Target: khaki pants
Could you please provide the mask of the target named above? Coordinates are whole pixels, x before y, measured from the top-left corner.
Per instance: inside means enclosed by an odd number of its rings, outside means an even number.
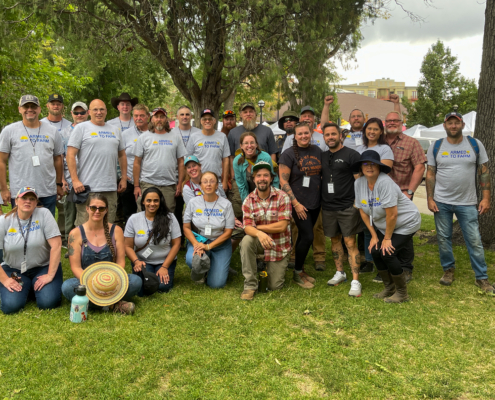
[[[242,240],[240,244],[240,252],[242,267],[242,272],[245,278],[244,289],[247,290],[258,290],[257,256],[259,254],[263,254],[264,250],[258,238],[255,238],[247,234]],[[282,288],[285,282],[285,276],[290,255],[288,253],[281,261],[270,261],[266,263],[268,278],[268,290],[277,290]]]
[[[67,238],[71,231],[74,227],[74,223],[76,219],[76,204],[71,202],[65,201],[65,203],[63,204],[65,220],[65,240],[67,240]]]
[[[242,222],[243,218],[242,205],[242,201],[240,195],[238,186],[235,180],[233,180],[232,183],[232,189],[229,191],[227,196],[229,201],[232,203],[234,213],[235,217],[236,218]]]
[[[108,222],[112,223],[115,221],[117,205],[117,191],[111,191],[109,192],[97,192],[102,195],[103,195],[107,198],[108,202]],[[75,226],[78,226],[84,223],[88,220],[89,216],[86,210],[86,203],[82,204],[76,204],[77,215],[76,216]]]
[[[175,212],[175,205],[176,203],[175,196],[177,185],[165,186],[161,186],[155,185],[142,181],[141,180],[140,187],[143,194],[146,189],[153,187],[157,188],[163,195],[165,199],[166,204],[170,212],[173,213]],[[138,207],[138,212],[143,211],[141,208],[141,197],[138,197],[137,201]]]
[[[321,210],[313,230],[314,236],[313,245],[313,258],[315,262],[320,262],[325,263],[326,255],[326,240],[323,229],[322,214]],[[296,225],[292,219],[291,221],[292,243],[291,261],[295,259],[295,244],[297,240],[298,234],[298,230]]]

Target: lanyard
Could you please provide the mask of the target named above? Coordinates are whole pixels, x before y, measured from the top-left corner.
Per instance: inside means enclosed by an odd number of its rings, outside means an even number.
[[[371,191],[371,195],[369,187],[367,187],[368,196],[368,200],[369,204],[371,218],[373,218],[373,203],[374,199],[373,195],[374,189]],[[371,199],[371,203],[370,201]]]
[[[184,143],[184,147],[185,146],[187,146],[188,142],[189,141],[192,129],[192,126],[191,129],[189,131],[189,135],[186,137],[188,138],[186,143]],[[184,137],[180,128],[178,128],[182,138],[183,142],[184,142]]]
[[[122,134],[124,132],[124,128],[122,124],[122,120],[121,122],[120,118],[119,116],[119,122],[121,126],[121,130]],[[129,123],[127,127],[125,128],[128,129],[129,129],[132,121],[132,117],[129,121]]]
[[[145,215],[145,214],[144,212],[143,216],[145,220],[148,230],[148,238],[150,238],[150,234],[152,230],[153,229],[150,229],[149,225],[148,220]]]
[[[23,124],[24,127],[28,137],[32,145],[33,149],[33,153],[35,154],[35,146],[38,141],[40,133],[41,125],[41,123],[40,122],[38,133],[36,139],[37,140],[33,143],[32,139],[31,141],[31,136],[29,134],[25,125]]]
[[[25,228],[27,228],[26,236],[25,234],[24,236],[23,228],[20,221],[19,215],[16,212],[16,215],[20,231],[21,235],[23,238],[25,243],[24,244],[24,261],[26,260],[26,256],[28,239],[29,236],[32,219],[32,214]]]
[[[210,210],[210,211],[207,215],[208,219],[208,223],[209,225],[210,217],[211,215],[219,198],[221,197],[217,195],[217,199],[214,204],[213,206]],[[205,208],[205,213],[206,215],[206,210],[207,210],[206,206],[206,202],[204,198],[204,195],[203,197]]]
[[[60,122],[60,127],[59,131],[62,131],[63,125],[63,117]],[[47,117],[47,119],[50,124],[51,125],[56,127],[56,123],[58,122],[54,122],[50,121]]]
[[[202,196],[203,194],[201,190],[201,187],[199,186],[196,187],[196,186],[192,180],[190,181],[192,186],[193,192],[195,195],[196,196]]]
[[[137,127],[138,126],[134,126],[135,128],[135,130],[138,136],[139,137],[143,132],[140,131]]]

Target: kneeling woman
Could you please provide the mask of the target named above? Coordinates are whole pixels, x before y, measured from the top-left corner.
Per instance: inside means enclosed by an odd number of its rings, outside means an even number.
[[[352,166],[353,172],[362,172],[362,176],[355,181],[355,206],[360,209],[361,217],[372,236],[369,248],[379,274],[383,280],[385,288],[382,292],[374,295],[375,298],[384,298],[386,303],[398,303],[409,300],[405,276],[399,258],[413,258],[414,254],[405,254],[413,246],[409,246],[415,232],[420,229],[421,219],[419,211],[415,204],[406,197],[392,179],[387,175],[392,169],[380,161],[380,155],[373,150],[368,150],[362,153],[360,160]]]
[[[63,278],[60,261],[61,249],[61,235],[56,222],[49,210],[45,208],[37,208],[38,198],[36,189],[28,187],[19,189],[16,199],[16,206],[4,217],[0,218],[0,247],[4,252],[4,261],[0,269],[0,287],[1,309],[6,315],[17,312],[24,307],[28,300],[29,295],[33,293],[39,309],[49,309],[58,307],[61,303],[61,289]]]
[[[184,233],[188,241],[186,257],[186,264],[192,269],[192,260],[195,253],[200,256],[205,252],[210,259],[210,268],[208,272],[206,281],[207,285],[213,288],[220,288],[226,285],[232,253],[231,238],[235,223],[235,219],[231,203],[226,199],[216,194],[219,180],[216,174],[212,172],[204,172],[201,179],[201,188],[203,195],[191,199],[187,205],[184,216]],[[202,242],[193,234],[193,229],[198,234],[207,240]]]
[[[93,193],[88,196],[86,209],[89,216],[88,221],[72,230],[69,235],[68,242],[68,252],[71,269],[75,277],[65,281],[62,286],[62,292],[70,302],[75,294],[73,289],[80,284],[80,279],[84,269],[97,262],[108,261],[118,264],[121,268],[125,270],[125,252],[124,237],[122,229],[116,225],[108,223],[108,202],[105,196],[97,193]],[[140,276],[128,274],[129,284],[127,291],[122,300],[110,306],[115,312],[130,314],[134,313],[135,305],[128,301],[138,293],[142,285]]]
[[[126,254],[132,263],[134,272],[139,272],[144,268],[148,271],[156,274],[160,278],[159,292],[167,292],[172,289],[176,264],[176,257],[181,245],[181,233],[180,226],[175,216],[168,209],[163,195],[160,190],[155,187],[150,187],[142,193],[141,207],[144,211],[132,215],[126,224],[124,233]]]

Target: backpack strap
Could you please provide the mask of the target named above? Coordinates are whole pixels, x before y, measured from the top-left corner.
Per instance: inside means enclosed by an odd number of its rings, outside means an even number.
[[[468,135],[466,137],[468,140],[476,155],[476,163],[478,166],[479,157],[480,149],[479,151],[479,146],[476,140],[472,137]]]
[[[443,144],[443,139],[438,139],[435,143],[434,145],[433,152],[435,163],[436,164],[437,155],[438,155],[442,142]]]

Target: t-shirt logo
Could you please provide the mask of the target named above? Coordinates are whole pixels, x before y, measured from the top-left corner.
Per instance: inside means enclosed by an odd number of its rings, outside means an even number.
[[[104,139],[110,139],[115,138],[115,133],[111,131],[100,131],[96,132],[93,132],[89,135],[94,138],[98,137]]]
[[[29,141],[29,138],[26,136],[21,136],[20,139],[21,142],[25,142]]]
[[[98,134],[95,132],[93,132],[89,135],[92,137],[98,137]]]
[[[449,157],[449,153],[446,151],[444,152],[442,152],[441,155],[442,158],[447,158]]]
[[[137,237],[142,237],[146,236],[146,232],[143,230],[139,230],[137,233]]]
[[[156,140],[152,142],[152,145],[155,146],[173,146],[173,144],[172,140],[165,139],[161,139],[157,141]]]
[[[8,231],[7,236],[15,236],[17,234],[17,230],[15,228],[11,227]]]
[[[204,148],[220,148],[220,143],[217,141],[205,141],[204,143]],[[198,147],[201,145],[203,145],[203,144],[199,144]]]
[[[446,151],[441,153],[441,158],[448,158],[455,159],[466,158],[470,158],[471,156],[470,151],[468,150],[451,150],[450,153]]]
[[[219,217],[223,216],[223,209],[205,209],[205,212],[211,217]]]
[[[198,146],[199,147],[203,147],[204,145],[202,142],[198,143],[197,147]]]
[[[201,216],[203,215],[203,211],[200,209],[196,209],[195,214],[197,216]]]

